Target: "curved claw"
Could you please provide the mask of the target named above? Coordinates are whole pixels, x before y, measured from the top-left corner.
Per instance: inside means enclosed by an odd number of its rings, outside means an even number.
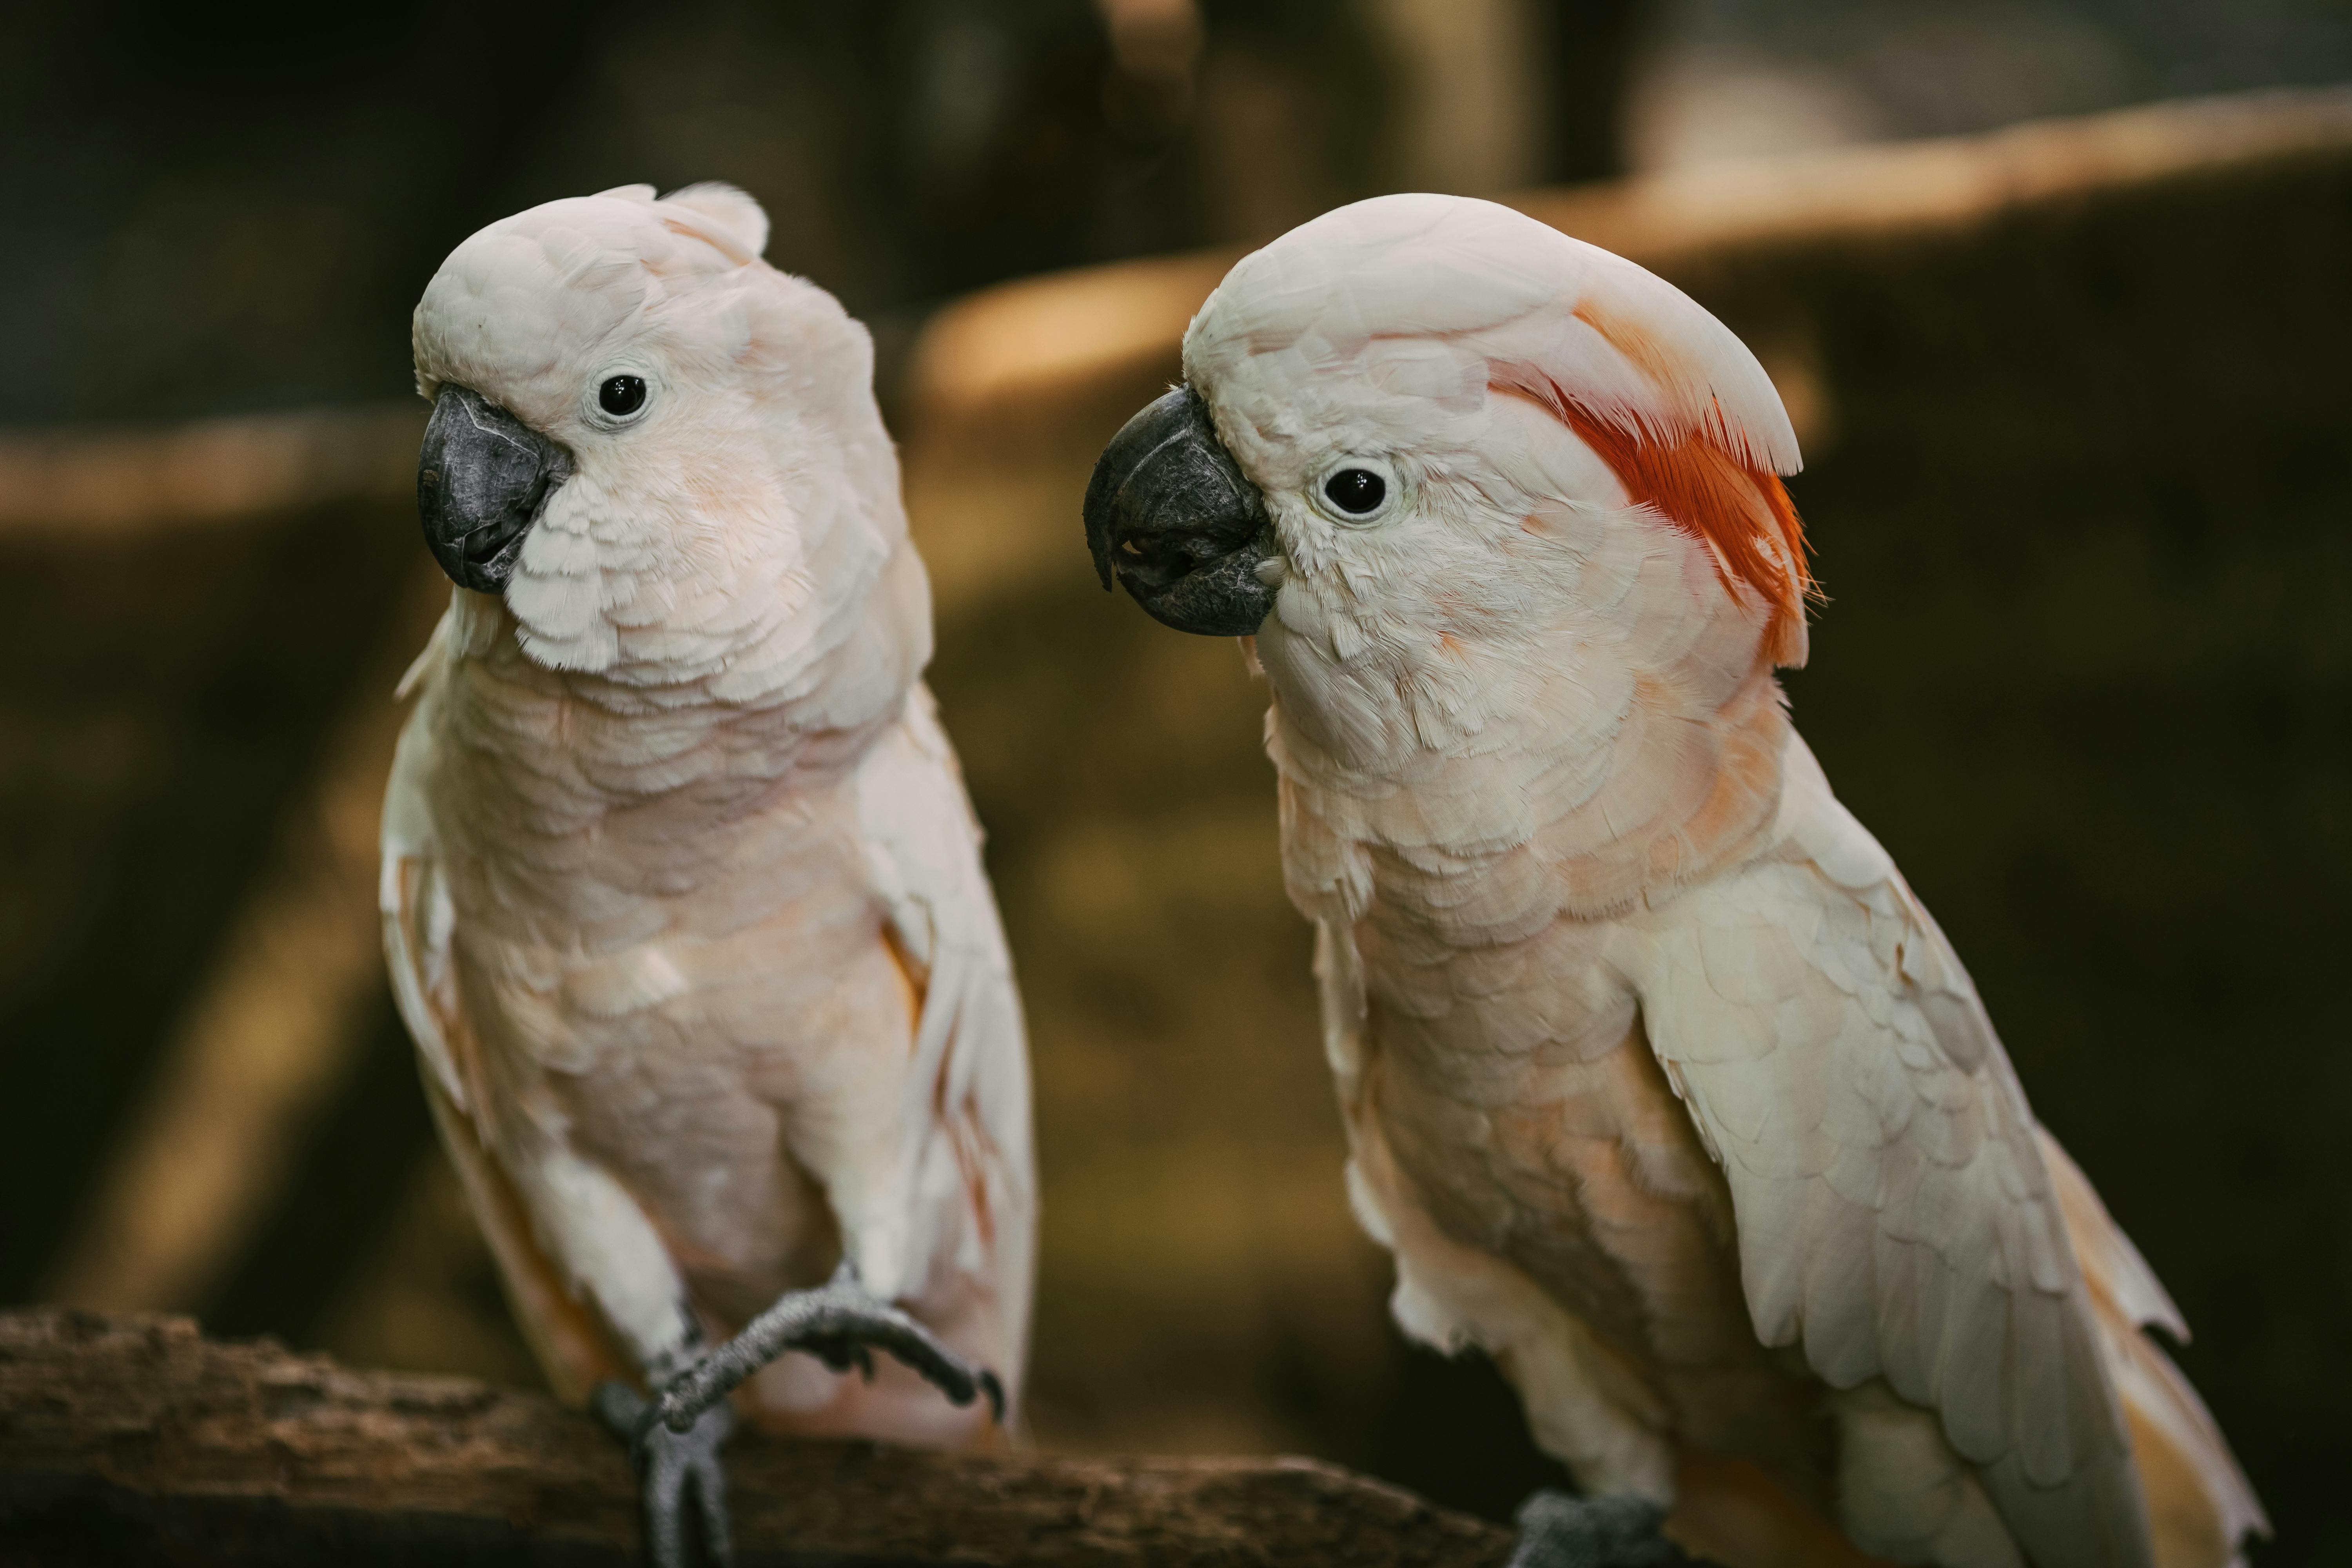
[[[856,1371],[866,1383],[872,1383],[876,1366],[871,1350],[867,1345],[850,1339],[814,1341],[799,1348],[813,1355],[837,1374]]]
[[[992,1371],[984,1367],[977,1370],[977,1381],[990,1405],[992,1420],[1000,1426],[1003,1423],[1005,1409],[1005,1395],[1002,1382]]]
[[[639,1426],[645,1415],[651,1407],[649,1402],[628,1386],[616,1381],[606,1381],[597,1384],[588,1405],[592,1414],[634,1451]]]
[[[871,1376],[872,1350],[879,1349],[916,1371],[960,1407],[985,1394],[995,1419],[1003,1421],[1004,1392],[993,1373],[965,1362],[906,1312],[866,1291],[847,1264],[824,1287],[787,1294],[738,1334],[666,1387],[656,1405],[659,1419],[674,1432],[687,1432],[699,1415],[757,1371],[789,1350],[811,1353],[839,1373],[856,1367]]]
[[[626,1442],[640,1479],[647,1555],[656,1568],[687,1568],[697,1560],[691,1537],[699,1534],[703,1559],[725,1568],[732,1562],[725,1476],[719,1451],[736,1426],[732,1406],[722,1401],[706,1409],[680,1433],[659,1419],[660,1406],[619,1383],[608,1382],[598,1386],[590,1405],[596,1416]]]

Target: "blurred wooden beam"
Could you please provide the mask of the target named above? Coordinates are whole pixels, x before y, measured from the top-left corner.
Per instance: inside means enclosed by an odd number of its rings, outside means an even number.
[[[0,537],[136,537],[192,527],[229,526],[296,508],[343,500],[395,499],[413,492],[416,453],[426,415],[421,405],[215,418],[158,427],[0,432]]]
[[[632,1565],[637,1561],[635,1488],[621,1447],[585,1416],[544,1398],[452,1378],[355,1372],[271,1345],[207,1342],[188,1321],[46,1310],[0,1315],[0,1529],[9,1563],[37,1568],[96,1562],[175,1566],[491,1562]],[[742,1564],[1087,1564],[1090,1567],[1349,1563],[1349,1568],[1486,1568],[1504,1560],[1507,1532],[1323,1464],[1294,1459],[1084,1459],[929,1455],[864,1443],[792,1442],[745,1434],[728,1451],[738,1556]]]
[[[1778,242],[1837,243],[1890,235],[1969,231],[2015,211],[2116,191],[2254,170],[2302,159],[2352,157],[2352,89],[2271,91],[2150,106],[2074,119],[2030,123],[1983,135],[1853,147],[1769,161],[1704,165],[1599,185],[1522,193],[1503,199],[1537,218],[1670,275],[1710,255]],[[1012,433],[1051,421],[1039,405],[1160,365],[1173,369],[1181,335],[1193,312],[1244,251],[1231,247],[1050,274],[987,289],[940,310],[912,350],[908,384],[917,421],[983,419]]]
[[[2076,118],[2024,123],[1979,135],[1855,146],[1780,158],[1697,165],[1608,185],[1522,194],[1511,204],[1538,219],[1671,275],[1702,256],[1785,244],[1844,245],[1881,238],[1973,233],[2020,211],[2053,207],[2091,196],[2219,177],[2242,177],[2270,166],[2352,155],[2352,89],[2272,90],[2155,104]]]

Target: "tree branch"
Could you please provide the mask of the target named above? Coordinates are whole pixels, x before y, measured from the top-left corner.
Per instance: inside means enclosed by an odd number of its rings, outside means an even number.
[[[274,1564],[631,1564],[636,1561],[635,1488],[622,1449],[588,1417],[546,1398],[455,1378],[352,1371],[271,1344],[207,1342],[190,1320],[42,1309],[0,1314],[0,1568],[63,1568],[67,1563]],[[742,1563],[913,1568],[932,1564],[1218,1565],[1345,1563],[1354,1567],[1491,1568],[1506,1555],[1507,1532],[1328,1466],[1298,1459],[1097,1459],[934,1455],[855,1442],[788,1441],[746,1434],[729,1451],[736,1538]]]

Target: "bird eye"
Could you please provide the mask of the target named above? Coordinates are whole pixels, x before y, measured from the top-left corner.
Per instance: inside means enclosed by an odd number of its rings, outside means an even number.
[[[1378,510],[1387,497],[1388,485],[1382,477],[1366,468],[1350,467],[1334,472],[1325,482],[1323,489],[1326,498],[1341,511],[1355,516],[1363,516]]]
[[[604,413],[614,417],[625,417],[636,412],[645,404],[648,388],[644,378],[632,374],[618,374],[606,379],[599,388],[598,402]]]

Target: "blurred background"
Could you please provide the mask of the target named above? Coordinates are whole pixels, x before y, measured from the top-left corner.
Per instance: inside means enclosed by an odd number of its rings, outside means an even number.
[[[2179,1357],[2231,1434],[2281,1529],[2261,1563],[2352,1563],[2352,1155],[2346,897],[2352,860],[2352,5],[2323,0],[870,0],[866,4],[373,4],[287,12],[86,1],[0,11],[0,1300],[175,1310],[365,1363],[536,1382],[428,1126],[375,950],[374,816],[399,718],[389,691],[447,594],[415,539],[407,312],[438,260],[473,228],[532,203],[631,182],[734,181],[768,206],[773,262],[814,278],[869,321],[940,616],[934,680],[982,816],[1033,1021],[1045,1209],[1033,1423],[1050,1448],[1320,1454],[1496,1517],[1548,1473],[1492,1371],[1409,1349],[1385,1320],[1388,1266],[1345,1214],[1339,1123],[1314,1033],[1307,931],[1282,899],[1258,689],[1229,645],[1168,635],[1094,587],[1076,510],[1092,454],[1174,368],[1182,321],[1240,251],[1338,202],[1396,188],[1495,194],[1674,277],[1755,343],[1793,409],[1811,464],[1795,484],[1829,594],[1794,710],[1844,798],[1888,845],[1968,959],[2043,1118],[2077,1154],[2199,1331]]]

